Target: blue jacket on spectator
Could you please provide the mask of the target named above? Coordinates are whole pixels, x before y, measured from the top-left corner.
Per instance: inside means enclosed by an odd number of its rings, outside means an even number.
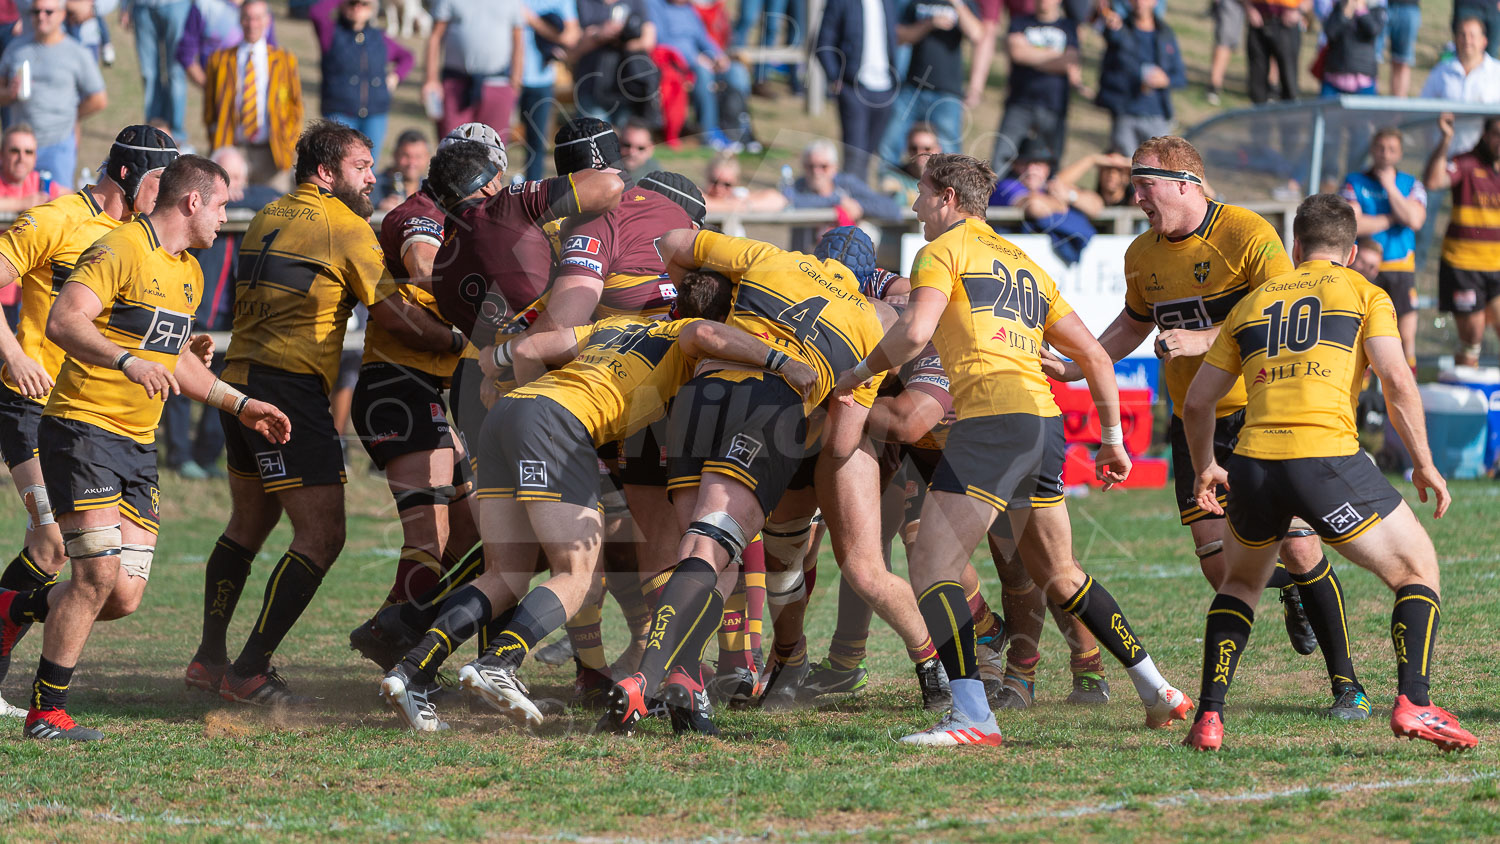
[[[855,85],[859,71],[865,35],[863,0],[827,0],[818,38],[815,55],[829,79],[840,80],[846,85]],[[898,19],[894,0],[882,0],[885,12],[887,54],[888,60],[895,64],[898,46],[895,25]],[[893,70],[892,84],[896,83]]]
[[[880,193],[859,178],[851,174],[840,172],[834,175],[835,193],[826,196],[809,191],[805,179],[799,177],[793,186],[785,192],[792,208],[800,209],[819,208],[833,208],[838,206],[843,195],[848,195],[861,205],[865,217],[886,220],[900,220],[902,211],[902,205],[892,197]]]
[[[1138,32],[1131,17],[1126,17],[1118,30],[1103,29],[1107,47],[1101,63],[1099,88],[1095,103],[1113,114],[1174,117],[1169,90],[1185,87],[1187,83],[1184,63],[1175,33],[1159,14],[1155,19],[1155,32]],[[1143,66],[1153,63],[1165,72],[1170,81],[1169,89],[1142,90]]]
[[[340,16],[333,26],[329,46],[322,54],[321,108],[324,114],[340,114],[363,118],[370,115],[384,114],[390,111],[391,94],[386,85],[386,73],[391,59],[384,32],[371,25],[356,33]]]

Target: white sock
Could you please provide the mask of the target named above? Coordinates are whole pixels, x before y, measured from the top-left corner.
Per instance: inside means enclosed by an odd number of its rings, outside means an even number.
[[[1125,668],[1142,702],[1148,705],[1155,703],[1157,699],[1157,690],[1168,684],[1154,665],[1152,658],[1148,655],[1139,664]]]

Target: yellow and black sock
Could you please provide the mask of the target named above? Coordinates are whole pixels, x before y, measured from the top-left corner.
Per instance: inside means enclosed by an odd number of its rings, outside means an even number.
[[[1282,589],[1296,584],[1296,579],[1288,571],[1285,567],[1284,563],[1278,558],[1270,578],[1267,584],[1267,589]]]
[[[1398,695],[1405,695],[1410,702],[1418,706],[1429,706],[1429,676],[1434,643],[1441,615],[1440,600],[1436,592],[1419,583],[1397,589],[1391,624],[1391,634],[1397,662]]]
[[[325,570],[300,553],[288,550],[278,562],[267,583],[262,611],[233,667],[236,675],[246,677],[264,673],[269,667],[272,654],[305,610],[322,582]]]
[[[38,667],[34,680],[32,697],[30,703],[31,709],[39,711],[60,710],[66,707],[68,689],[75,666],[64,667],[52,662],[44,656],[39,659]]]
[[[718,576],[718,570],[708,561],[690,556],[678,563],[662,589],[645,653],[640,664],[640,673],[645,677],[647,691],[656,689],[673,665],[683,664],[695,677],[699,673],[692,661],[700,654],[717,631],[722,619],[724,599],[715,587]]]
[[[1246,647],[1254,621],[1254,610],[1240,600],[1229,595],[1217,594],[1211,603],[1207,616],[1204,641],[1204,651],[1197,719],[1210,712],[1223,713],[1226,698],[1236,667]]]
[[[206,563],[204,586],[204,602],[202,636],[193,660],[208,665],[222,665],[228,662],[227,649],[227,632],[250,572],[256,552],[246,548],[222,534],[217,540]]]
[[[49,610],[48,600],[51,591],[56,587],[56,582],[22,592],[13,592],[5,613],[7,620],[14,624],[23,625],[22,633],[33,623],[45,621]]]
[[[16,591],[27,591],[40,588],[57,582],[57,573],[48,574],[39,567],[29,553],[27,548],[23,547],[0,575],[0,588]]]
[[[514,669],[519,668],[527,654],[548,635],[562,626],[568,619],[566,612],[555,592],[545,586],[538,586],[527,594],[517,606],[509,624],[491,640],[484,659],[498,665]],[[598,647],[598,667],[602,667],[602,643]]]
[[[473,636],[491,620],[492,608],[488,597],[479,589],[471,585],[465,587],[446,601],[439,616],[417,645],[402,658],[401,662],[413,679],[431,682],[437,670],[458,645]]]
[[[1061,605],[1063,609],[1083,622],[1099,643],[1127,668],[1134,666],[1148,658],[1149,654],[1134,633],[1117,602],[1107,590],[1090,576],[1086,576],[1085,582],[1075,594]]]
[[[1325,556],[1312,571],[1302,575],[1291,575],[1291,579],[1298,586],[1304,610],[1317,638],[1319,647],[1323,655],[1330,682],[1336,691],[1342,686],[1359,683],[1350,651],[1341,582]]]
[[[976,643],[973,619],[961,584],[955,581],[944,581],[931,585],[918,599],[918,607],[925,622],[932,642],[950,680],[971,678],[976,672]]]
[[[569,639],[573,646],[576,658],[582,667],[601,671],[606,666],[602,638],[602,616],[600,603],[591,603],[583,606],[567,623],[566,628]]]

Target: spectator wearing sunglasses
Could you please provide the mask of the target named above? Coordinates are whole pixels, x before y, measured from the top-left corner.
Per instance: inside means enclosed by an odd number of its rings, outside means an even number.
[[[651,130],[644,121],[637,118],[629,118],[617,131],[620,143],[621,155],[621,167],[629,176],[632,182],[638,183],[642,177],[654,171],[666,169],[654,158],[655,139]]]
[[[741,183],[741,168],[736,155],[725,152],[709,162],[703,192],[706,208],[710,214],[726,214],[756,212],[774,212],[783,210],[788,204],[788,199],[781,191],[768,188],[753,189]]]
[[[938,135],[932,124],[920,122],[915,124],[908,130],[904,157],[899,166],[886,169],[882,174],[878,184],[881,192],[892,196],[898,203],[909,204],[915,200],[920,179],[928,158],[943,151]]]
[[[37,0],[30,10],[34,25],[32,35],[13,41],[0,58],[0,105],[9,106],[13,122],[31,124],[38,144],[35,168],[44,171],[63,187],[71,189],[77,168],[77,125],[80,120],[105,108],[107,104],[105,85],[96,61],[89,50],[63,32],[64,8],[62,0]],[[20,70],[24,62],[30,62],[30,91],[22,91]]]
[[[371,23],[375,9],[375,0],[321,0],[310,10],[310,18],[322,52],[321,108],[325,117],[356,129],[370,138],[376,158],[382,148],[394,89],[413,67],[413,55],[383,31]]]
[[[18,213],[68,192],[62,186],[36,170],[37,141],[33,130],[27,124],[17,124],[6,128],[0,139],[0,212]]]

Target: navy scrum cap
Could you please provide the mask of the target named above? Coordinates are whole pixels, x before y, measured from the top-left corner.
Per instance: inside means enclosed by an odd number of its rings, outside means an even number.
[[[177,145],[169,133],[148,125],[131,125],[120,131],[111,148],[105,163],[106,175],[121,187],[129,201],[133,203],[144,177],[154,171],[160,171],[179,156]]]
[[[701,227],[704,222],[707,210],[703,196],[695,184],[687,177],[681,174],[667,171],[653,171],[641,179],[639,185],[641,189],[659,193],[684,209],[695,224]]]
[[[849,225],[833,228],[824,234],[815,248],[814,255],[820,260],[837,260],[852,271],[862,286],[868,283],[876,269],[876,254],[874,245],[868,234],[856,226]]]

